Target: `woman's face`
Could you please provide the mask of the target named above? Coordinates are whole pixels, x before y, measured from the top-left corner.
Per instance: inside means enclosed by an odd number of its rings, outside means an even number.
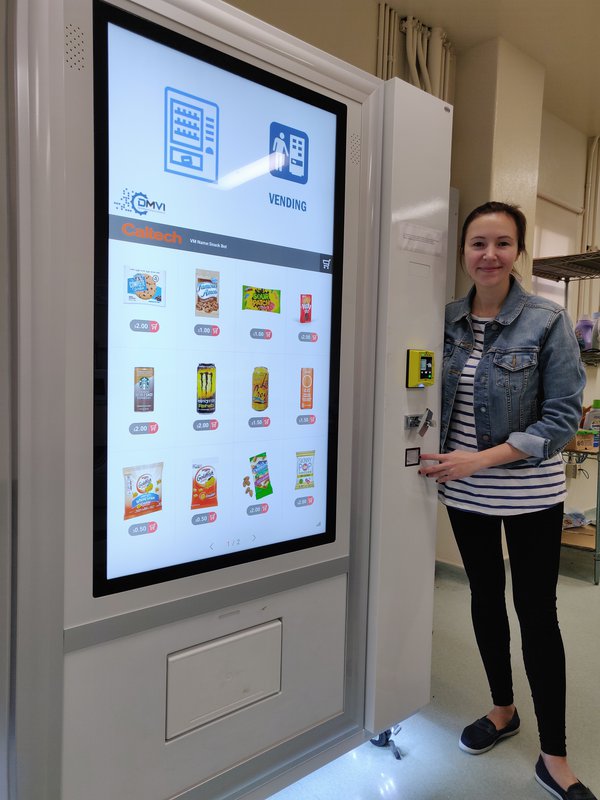
[[[467,272],[477,287],[484,288],[508,288],[510,275],[518,255],[518,234],[516,224],[512,217],[504,213],[491,213],[475,218],[469,225],[466,232],[464,250],[464,261]]]

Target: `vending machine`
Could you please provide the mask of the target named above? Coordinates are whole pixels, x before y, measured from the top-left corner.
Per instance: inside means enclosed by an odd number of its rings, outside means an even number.
[[[216,0],[16,0],[2,30],[9,56],[0,120],[8,135],[0,159],[2,202],[6,207],[0,360],[11,380],[1,387],[0,534],[0,794],[12,800],[201,800],[265,797],[418,710],[429,698],[436,489],[418,475],[419,452],[435,450],[446,260],[451,108],[397,79],[386,84]]]

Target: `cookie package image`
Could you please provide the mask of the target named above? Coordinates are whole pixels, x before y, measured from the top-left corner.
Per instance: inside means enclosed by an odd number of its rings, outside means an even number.
[[[196,269],[196,276],[195,285],[196,289],[195,310],[195,315],[203,317],[212,317],[214,318],[219,316],[219,272],[203,269]]]
[[[144,303],[154,305],[164,306],[166,302],[165,290],[166,276],[165,271],[146,271],[129,267],[125,267],[125,281],[126,283],[125,302],[132,303]]]

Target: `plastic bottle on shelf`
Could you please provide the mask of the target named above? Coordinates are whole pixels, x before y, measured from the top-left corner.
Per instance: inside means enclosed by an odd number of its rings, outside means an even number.
[[[594,446],[597,446],[600,440],[600,399],[594,399],[590,410],[586,414],[583,427],[594,432]]]
[[[590,350],[592,346],[592,332],[594,324],[592,320],[588,317],[582,317],[577,322],[575,326],[575,334],[581,351]]]
[[[600,350],[600,311],[598,311],[593,313],[593,326],[591,340],[591,350]]]

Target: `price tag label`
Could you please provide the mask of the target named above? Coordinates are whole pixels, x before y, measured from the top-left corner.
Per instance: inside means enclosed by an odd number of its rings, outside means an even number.
[[[150,522],[138,523],[129,526],[128,530],[128,534],[132,536],[136,536],[140,535],[149,534],[156,532],[158,528],[158,524],[153,521],[148,521]]]
[[[217,518],[216,512],[207,512],[196,514],[192,517],[192,525],[200,525],[213,523]]]
[[[300,497],[295,499],[294,504],[297,507],[304,507],[311,506],[314,502],[314,496],[306,496],[304,497]]]
[[[260,504],[254,504],[247,507],[247,515],[251,516],[265,514],[269,511],[269,507],[267,503],[262,503]]]
[[[194,333],[199,336],[205,336],[214,337],[220,335],[220,330],[219,326],[213,325],[199,324],[194,327]]]
[[[264,428],[270,426],[270,419],[267,415],[262,417],[253,417],[249,418],[248,423],[249,427],[254,428]]]
[[[193,422],[193,428],[195,431],[199,431],[216,430],[219,426],[218,420],[214,419],[209,420],[197,420]]]
[[[270,329],[256,328],[251,328],[250,331],[250,337],[254,339],[265,340],[270,340],[272,337],[272,332]]]
[[[136,332],[157,333],[160,327],[159,322],[148,320],[134,319],[131,320],[129,325],[130,329]]]
[[[135,435],[155,434],[159,429],[159,425],[155,422],[149,422],[145,423],[133,423],[129,426],[129,430],[130,434]]]

